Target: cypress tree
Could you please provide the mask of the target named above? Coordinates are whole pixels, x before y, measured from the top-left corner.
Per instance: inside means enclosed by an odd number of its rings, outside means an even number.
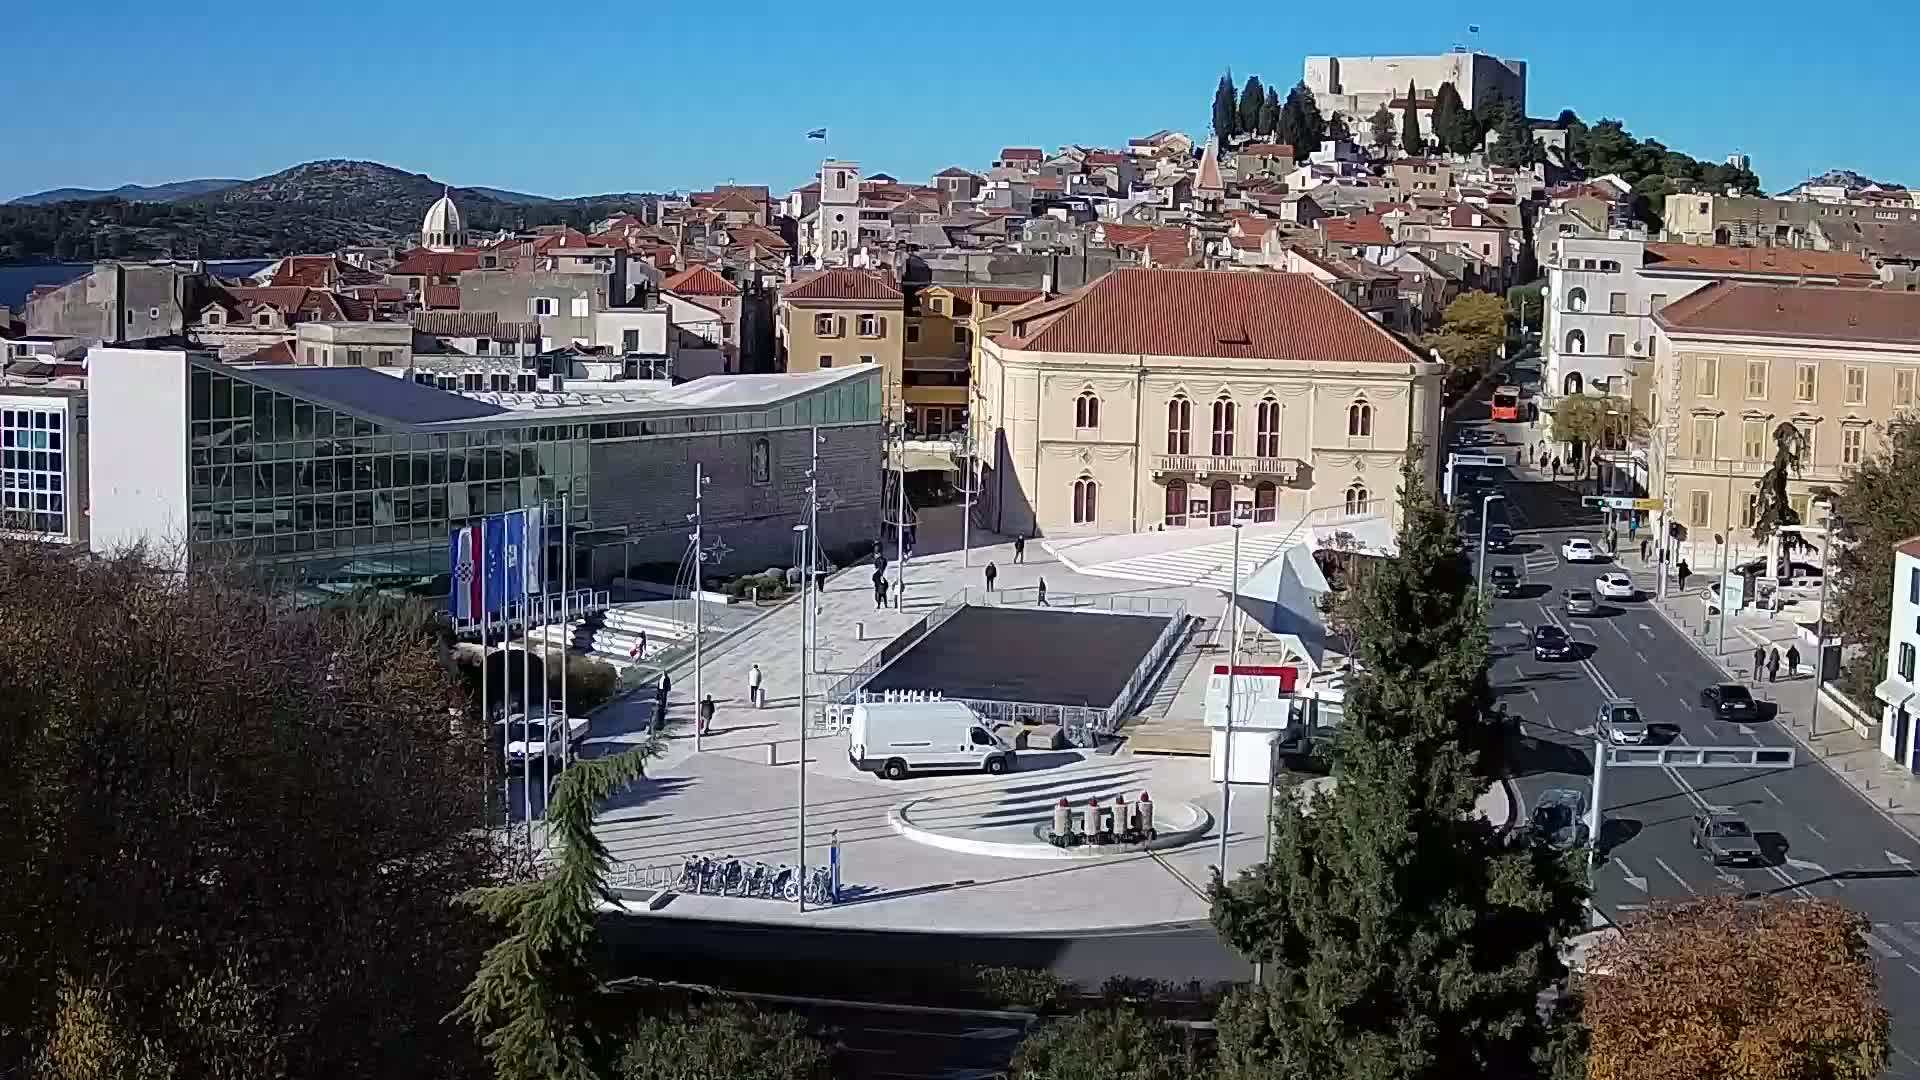
[[[1467,116],[1467,111],[1457,90],[1450,81],[1441,84],[1437,92],[1432,126],[1436,140],[1445,151],[1453,153],[1471,153],[1471,124]]]
[[[1242,90],[1237,107],[1237,131],[1244,135],[1252,135],[1261,131],[1260,123],[1261,113],[1266,101],[1265,90],[1258,76],[1249,76]]]
[[[1223,142],[1237,133],[1237,113],[1236,97],[1233,78],[1230,71],[1223,74],[1217,86],[1213,106],[1213,115],[1212,119],[1215,136]]]
[[[1575,857],[1532,843],[1510,844],[1475,812],[1475,800],[1488,784],[1481,751],[1491,740],[1488,642],[1482,606],[1451,512],[1434,499],[1412,454],[1403,468],[1398,556],[1358,583],[1345,600],[1356,662],[1333,751],[1336,785],[1306,802],[1290,791],[1275,804],[1270,860],[1213,889],[1213,922],[1228,944],[1267,965],[1267,983],[1230,995],[1218,1013],[1221,1075],[1239,1080],[1346,1080],[1537,1073],[1555,1046],[1559,1022],[1540,1019],[1537,995],[1563,977],[1560,943],[1582,924],[1582,892]]]
[[[1417,114],[1415,85],[1410,81],[1406,96],[1401,129],[1401,146],[1404,153],[1410,156],[1417,156],[1425,153],[1425,141],[1422,135]]]
[[[1298,102],[1299,118],[1294,144],[1296,160],[1304,161],[1310,153],[1318,149],[1326,137],[1327,126],[1311,91],[1302,80],[1290,91],[1289,100]]]
[[[1266,93],[1266,98],[1261,111],[1261,121],[1257,130],[1267,135],[1277,137],[1280,131],[1280,120],[1282,112],[1282,104],[1276,88],[1269,86]]]

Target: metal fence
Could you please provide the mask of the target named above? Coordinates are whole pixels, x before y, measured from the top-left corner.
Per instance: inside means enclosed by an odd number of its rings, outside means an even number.
[[[1109,710],[1109,716],[1103,733],[1112,734],[1133,710],[1135,701],[1185,635],[1188,622],[1183,603],[1171,616],[1166,626],[1127,682]]]
[[[506,610],[489,614],[484,620],[484,631],[489,638],[530,630],[533,624],[549,624],[557,621],[564,609],[569,619],[605,610],[611,606],[611,593],[605,590],[577,589],[569,593],[530,598],[524,605],[516,601]],[[483,630],[482,619],[453,619],[454,633],[461,637],[478,636]]]
[[[829,687],[823,696],[827,709],[851,703],[860,689],[876,674],[964,607],[967,590],[963,590],[930,611]]]

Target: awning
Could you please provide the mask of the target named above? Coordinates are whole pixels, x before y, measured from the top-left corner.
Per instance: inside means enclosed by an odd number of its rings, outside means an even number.
[[[1919,693],[1913,686],[1898,678],[1888,678],[1875,686],[1874,695],[1877,699],[1892,707],[1898,708]]]

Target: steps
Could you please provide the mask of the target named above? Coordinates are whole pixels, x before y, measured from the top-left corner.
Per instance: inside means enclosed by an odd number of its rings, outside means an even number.
[[[1080,572],[1092,575],[1149,581],[1180,586],[1202,586],[1227,591],[1231,589],[1233,578],[1233,540],[1229,537],[1220,541],[1173,551],[1138,556],[1079,568]],[[1292,546],[1307,539],[1309,529],[1303,524],[1283,532],[1273,531],[1243,536],[1240,546],[1240,576],[1243,581],[1260,567]]]
[[[616,606],[565,624],[550,624],[534,627],[528,638],[536,647],[544,642],[609,663],[621,670],[647,659],[674,649],[692,638],[692,628],[674,620],[646,614],[632,608]],[[644,647],[636,657],[635,646],[644,639]]]

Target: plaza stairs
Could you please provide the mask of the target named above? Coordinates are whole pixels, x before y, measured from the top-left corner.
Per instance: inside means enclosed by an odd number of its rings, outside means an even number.
[[[1198,586],[1230,591],[1233,579],[1233,537],[1230,528],[1205,529],[1205,535],[1219,538],[1178,547],[1171,542],[1186,538],[1186,529],[1106,538],[1083,544],[1047,544],[1049,550],[1078,573],[1180,586]],[[1310,538],[1311,529],[1304,519],[1290,527],[1282,525],[1245,526],[1240,545],[1240,576],[1242,580],[1289,548]],[[1132,553],[1128,547],[1158,549]]]
[[[551,624],[536,627],[529,636],[536,648],[544,642],[611,664],[622,671],[638,661],[654,661],[691,643],[693,632],[691,627],[679,621],[646,613],[636,605],[614,605],[602,611],[586,615],[565,625]],[[645,636],[644,652],[636,658],[633,647]]]

